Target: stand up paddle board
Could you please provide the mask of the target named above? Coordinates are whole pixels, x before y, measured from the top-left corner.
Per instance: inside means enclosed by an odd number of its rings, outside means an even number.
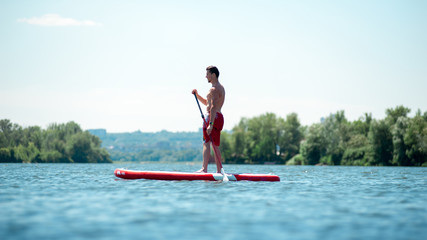
[[[187,180],[191,181],[195,180],[216,181],[223,180],[223,175],[220,173],[198,173],[182,172],[160,171],[138,171],[123,169],[116,169],[114,173],[117,177],[125,179],[141,179],[164,180]],[[279,176],[270,174],[233,174],[227,173],[227,176],[230,181],[280,181]]]

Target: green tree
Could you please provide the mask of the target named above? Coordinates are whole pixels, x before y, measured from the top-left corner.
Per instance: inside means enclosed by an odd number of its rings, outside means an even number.
[[[16,159],[13,157],[11,152],[9,148],[0,148],[0,163],[5,163],[16,162]]]
[[[39,157],[40,153],[39,151],[31,141],[27,147],[20,144],[20,145],[14,148],[14,156],[18,162],[27,163],[35,162],[39,162]]]
[[[43,131],[39,126],[34,126],[23,128],[16,124],[11,123],[10,120],[4,119],[0,121],[0,162],[22,162],[26,163],[37,162],[74,162],[73,157],[79,162],[111,162],[108,152],[101,148],[101,142],[99,138],[81,130],[80,126],[74,122],[70,122],[65,124],[50,124],[47,129]]]
[[[368,135],[368,139],[370,147],[369,156],[369,161],[368,165],[378,165],[385,166],[389,165],[393,157],[393,146],[392,135],[390,131],[390,126],[385,119],[379,121],[373,120],[371,124],[370,130]]]
[[[69,143],[68,150],[70,157],[74,162],[79,163],[97,163],[112,162],[109,158],[108,153],[104,150],[99,148],[100,142],[99,138],[89,134],[88,132],[78,132],[71,136]]]
[[[357,134],[352,136],[348,142],[342,158],[341,165],[356,165],[363,166],[367,165],[369,161],[368,157],[369,149],[369,144],[368,137],[363,134]]]
[[[73,161],[67,156],[55,150],[51,150],[53,151],[47,151],[41,152],[40,157],[41,162],[46,163],[72,163]]]
[[[411,110],[410,109],[403,106],[397,106],[397,107],[393,109],[393,108],[386,109],[386,120],[387,120],[389,125],[392,126],[396,123],[399,117],[407,117],[407,114],[410,113]]]
[[[365,113],[364,116],[355,121],[350,124],[350,130],[352,135],[362,134],[366,136],[367,137],[369,132],[371,121],[372,123],[373,118],[371,113]]]
[[[244,163],[249,160],[248,159],[247,153],[248,154],[247,131],[248,133],[248,119],[244,118],[242,118],[237,126],[236,126],[232,129],[231,146],[232,153],[231,157],[233,162],[236,163]]]
[[[406,146],[406,156],[410,161],[409,165],[418,166],[427,166],[427,111],[422,115],[420,110],[418,110],[414,118],[410,119],[404,137],[404,142]]]
[[[254,117],[248,121],[248,131],[247,136],[248,146],[249,146],[247,150],[251,163],[264,163],[265,161],[274,162],[279,159],[277,152],[278,141],[278,137],[277,120],[276,115],[272,113],[268,113],[258,117]]]
[[[31,142],[32,142],[38,150],[42,149],[42,131],[40,127],[36,126],[30,126],[30,127],[23,129],[24,141],[25,145],[27,145]]]
[[[6,148],[11,146],[12,145],[10,139],[11,141],[12,127],[12,123],[7,119],[3,119],[1,120],[0,121],[0,148]]]
[[[327,148],[326,143],[327,142],[323,133],[323,124],[314,124],[309,127],[307,135],[306,140],[301,142],[301,154],[303,158],[307,160],[304,164],[314,165],[319,163],[321,157],[325,156]]]
[[[221,139],[220,150],[222,157],[223,162],[226,163],[229,161],[232,162],[232,158],[231,139],[231,134],[225,131],[224,130],[221,134]]]
[[[349,141],[350,137],[349,131],[350,129],[347,119],[345,117],[344,111],[339,111],[334,114],[332,114],[324,120],[323,124],[322,133],[324,141],[325,141],[326,149],[325,155],[321,157],[320,162],[325,164],[332,165],[339,165],[341,161],[343,155],[346,148],[346,143]]]
[[[393,165],[404,166],[409,166],[410,164],[410,160],[406,154],[407,150],[407,144],[405,144],[405,137],[406,133],[409,123],[409,118],[405,117],[398,117],[397,121],[395,123],[392,127],[392,132],[391,130],[392,135],[393,149],[393,156],[392,163]]]
[[[279,135],[278,142],[280,154],[283,158],[284,162],[285,162],[299,153],[300,144],[303,138],[303,134],[301,130],[301,125],[299,121],[296,113],[292,113],[287,116],[285,121],[279,117],[278,122],[278,127]]]

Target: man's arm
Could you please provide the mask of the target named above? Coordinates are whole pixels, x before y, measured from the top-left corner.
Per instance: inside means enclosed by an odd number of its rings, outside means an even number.
[[[195,93],[197,98],[202,104],[207,105],[207,99],[206,99],[199,95],[196,89],[195,88],[192,92],[194,95]]]

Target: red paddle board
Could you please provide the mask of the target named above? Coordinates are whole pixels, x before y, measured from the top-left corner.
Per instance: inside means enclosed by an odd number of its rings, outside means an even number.
[[[116,169],[114,173],[117,177],[125,179],[141,179],[164,180],[187,180],[191,181],[195,180],[218,181],[223,179],[223,175],[220,173],[198,173],[182,172],[160,171],[138,171],[123,169]],[[279,176],[270,174],[251,174],[247,173],[241,174],[235,174],[227,173],[227,176],[230,181],[280,181]]]

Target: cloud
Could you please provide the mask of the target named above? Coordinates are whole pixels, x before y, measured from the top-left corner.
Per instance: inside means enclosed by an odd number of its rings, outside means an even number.
[[[47,26],[101,26],[102,24],[89,20],[85,20],[81,21],[70,18],[61,17],[60,15],[56,14],[46,14],[40,17],[35,17],[27,19],[25,18],[19,19],[16,21],[21,22],[22,22],[34,25]]]

